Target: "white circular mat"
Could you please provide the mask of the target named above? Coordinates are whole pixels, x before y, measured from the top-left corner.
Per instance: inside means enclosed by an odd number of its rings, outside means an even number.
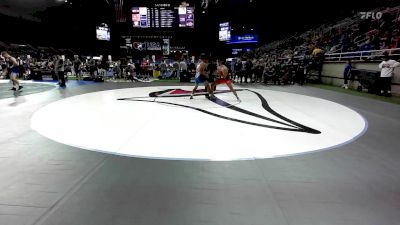
[[[210,101],[201,92],[190,101],[188,94],[193,87],[152,87],[111,90],[80,95],[64,99],[50,104],[37,111],[32,118],[31,127],[41,134],[60,143],[85,149],[127,156],[164,159],[199,160],[237,160],[278,157],[328,149],[347,143],[358,137],[366,130],[367,124],[363,117],[348,107],[329,101],[318,98],[282,92],[254,89],[237,90],[242,101],[238,102],[232,93],[225,91],[224,86],[218,87],[217,100]]]

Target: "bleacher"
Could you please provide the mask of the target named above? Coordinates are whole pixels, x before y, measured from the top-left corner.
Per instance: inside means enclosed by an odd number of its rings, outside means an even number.
[[[299,34],[294,35],[285,39],[275,41],[245,54],[243,58],[249,58],[269,69],[275,68],[276,74],[283,77],[287,76],[291,77],[294,73],[289,71],[294,70],[301,74],[303,69],[307,80],[342,86],[343,84],[343,69],[346,61],[351,60],[353,65],[354,71],[358,73],[357,82],[354,82],[353,88],[359,88],[363,86],[370,90],[373,85],[363,85],[366,83],[372,83],[376,81],[380,71],[378,65],[381,61],[384,53],[389,53],[394,60],[400,59],[400,6],[386,8],[379,8],[368,11],[375,13],[382,12],[382,18],[362,18],[360,13],[356,13],[349,17],[330,24],[325,24],[318,27]],[[396,68],[392,82],[393,95],[400,95],[400,68]],[[317,56],[312,52],[319,49],[322,50],[322,56]]]
[[[245,55],[246,57],[257,58],[275,55],[280,58],[300,57],[311,53],[314,47],[318,45],[324,50],[327,55],[346,52],[369,51],[388,49],[394,49],[391,54],[398,54],[397,48],[400,48],[400,17],[399,19],[400,6],[374,9],[370,11],[375,13],[380,12],[384,15],[380,20],[369,18],[364,20],[358,12],[350,17],[344,19],[332,24],[325,24],[318,27],[282,40],[275,41],[259,48]],[[345,59],[341,57],[339,59]]]

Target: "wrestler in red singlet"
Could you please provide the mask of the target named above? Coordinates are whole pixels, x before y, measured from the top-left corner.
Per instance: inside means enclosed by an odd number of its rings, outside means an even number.
[[[211,90],[215,90],[214,89],[218,84],[222,84],[224,83],[228,86],[231,91],[236,97],[239,102],[240,100],[234,88],[231,80],[229,77],[229,73],[228,68],[224,65],[222,64],[218,66],[217,70],[219,78],[212,83]],[[213,94],[212,96],[214,96]]]

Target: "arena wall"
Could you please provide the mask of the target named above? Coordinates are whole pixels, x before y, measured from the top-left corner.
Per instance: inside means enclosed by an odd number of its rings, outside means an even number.
[[[346,62],[324,62],[322,73],[323,77],[322,79],[323,83],[338,86],[342,86],[344,81],[343,78],[343,73]],[[378,66],[380,62],[353,62],[353,68],[357,69],[361,69],[375,71],[380,71]],[[400,96],[400,67],[395,69],[394,76],[392,82],[392,91],[395,96]],[[355,89],[359,86],[358,82],[350,82],[351,88]]]

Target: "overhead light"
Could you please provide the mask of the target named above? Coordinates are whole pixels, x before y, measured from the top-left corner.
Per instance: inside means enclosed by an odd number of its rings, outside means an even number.
[[[203,9],[207,9],[208,7],[208,0],[203,0],[201,4],[201,6]]]

